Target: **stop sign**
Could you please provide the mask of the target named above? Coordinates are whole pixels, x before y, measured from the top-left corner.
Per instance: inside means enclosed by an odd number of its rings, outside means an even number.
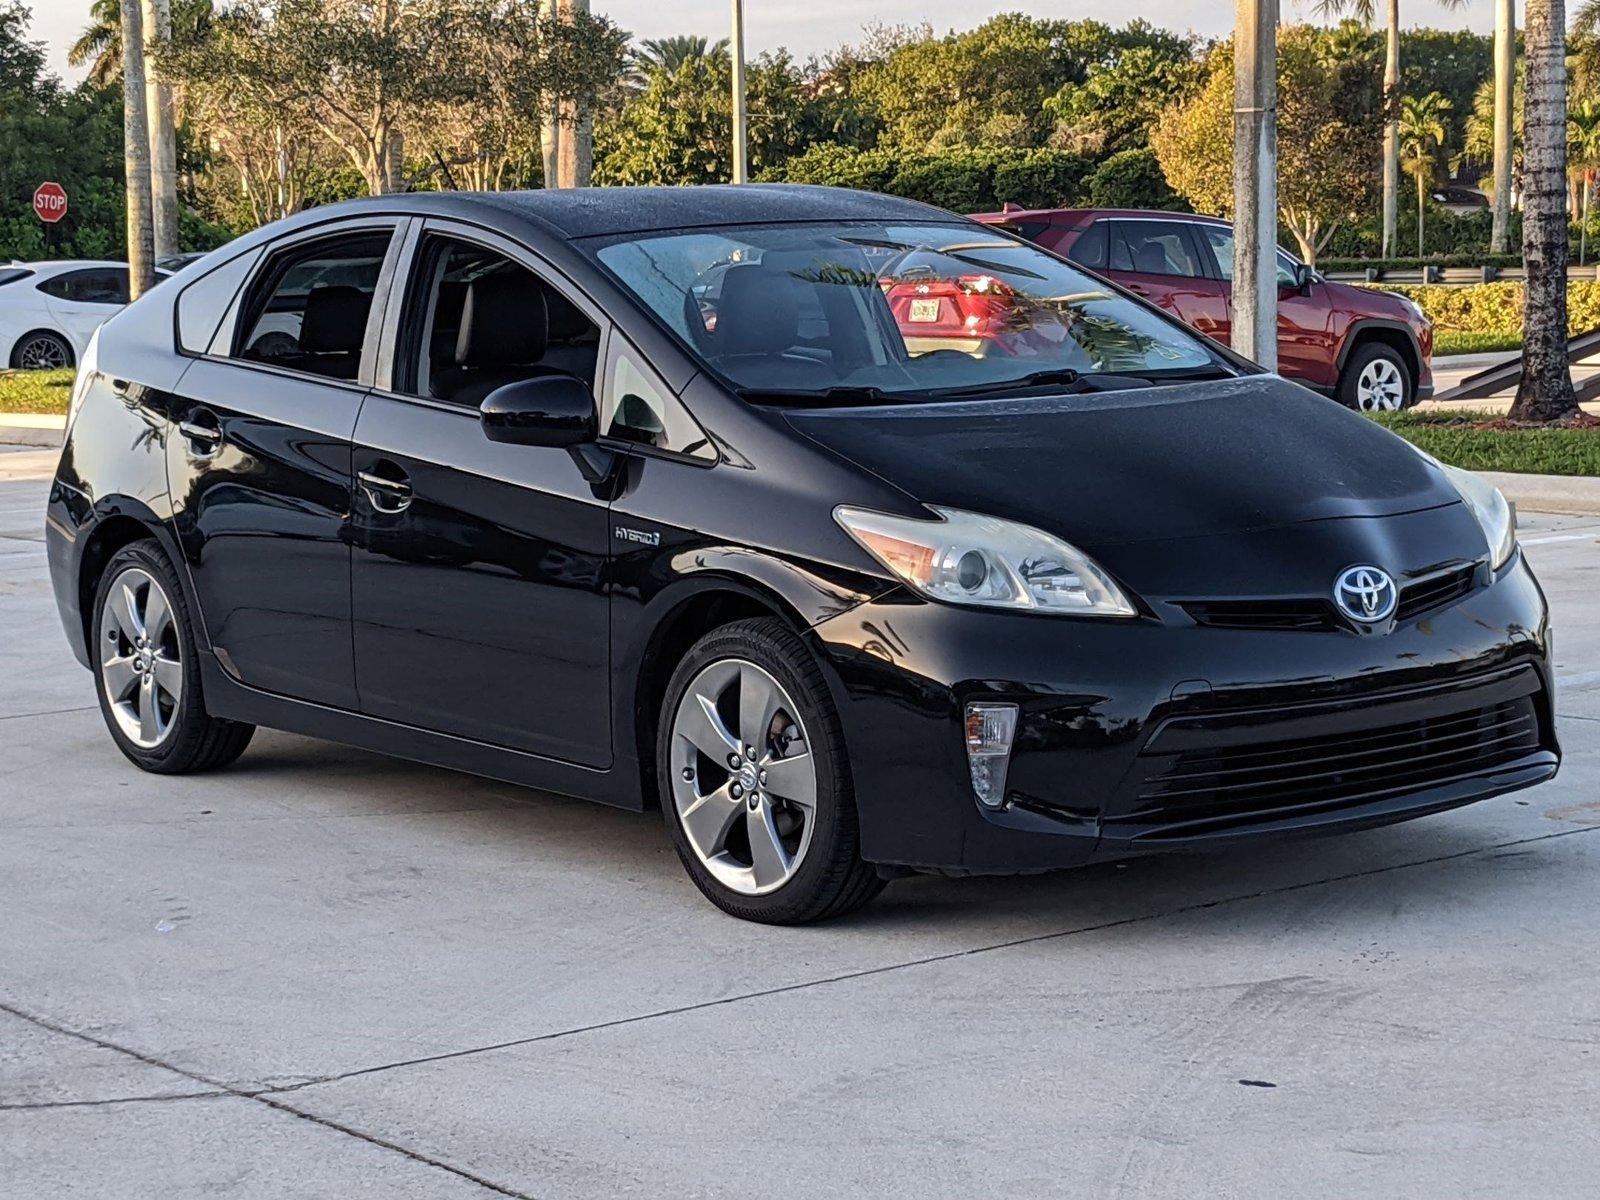
[[[66,214],[68,207],[68,199],[65,191],[57,182],[43,182],[33,195],[33,209],[40,220],[52,224],[61,220]]]

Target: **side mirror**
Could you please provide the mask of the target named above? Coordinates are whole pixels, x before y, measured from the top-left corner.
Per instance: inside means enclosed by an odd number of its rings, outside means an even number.
[[[492,441],[511,444],[557,447],[569,447],[594,441],[598,435],[595,401],[589,386],[577,377],[566,374],[552,374],[508,383],[492,391],[480,405],[480,421],[486,435]]]
[[[1313,285],[1317,280],[1317,276],[1313,268],[1303,263],[1296,263],[1293,272],[1293,290],[1302,296],[1309,296]]]

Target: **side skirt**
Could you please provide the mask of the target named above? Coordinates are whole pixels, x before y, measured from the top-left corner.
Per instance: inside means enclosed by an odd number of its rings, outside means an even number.
[[[200,657],[206,708],[212,715],[274,729],[342,743],[378,753],[631,810],[643,811],[637,761],[631,753],[620,754],[610,769],[589,768],[344,710],[282,697],[245,685],[227,674],[214,655],[203,651]]]

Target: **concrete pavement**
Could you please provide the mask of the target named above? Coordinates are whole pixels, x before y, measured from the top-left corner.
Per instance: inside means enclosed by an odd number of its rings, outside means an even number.
[[[22,1197],[373,1197],[958,1196],[1181,1197],[1592,1195],[1600,1151],[1600,520],[1524,515],[1524,541],[1555,606],[1564,772],[1544,788],[1382,831],[1028,878],[902,881],[856,918],[812,929],[772,930],[722,918],[687,883],[656,817],[627,814],[286,735],[262,733],[235,769],[205,778],[143,776],[116,754],[59,631],[44,569],[39,517],[53,452],[0,453],[0,848],[0,1194]]]

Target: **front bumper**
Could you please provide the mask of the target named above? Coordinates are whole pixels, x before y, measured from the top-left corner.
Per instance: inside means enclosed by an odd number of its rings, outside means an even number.
[[[1551,714],[1546,604],[1520,554],[1497,578],[1450,605],[1382,633],[1229,630],[1168,619],[1112,622],[985,611],[928,603],[899,590],[824,623],[813,630],[836,692],[849,751],[866,858],[875,862],[954,872],[1002,872],[1046,869],[1151,850],[1299,830],[1356,828],[1420,816],[1541,782],[1554,774],[1560,761]],[[1003,810],[984,809],[973,800],[962,739],[963,705],[979,698],[1015,701],[1020,713]]]

